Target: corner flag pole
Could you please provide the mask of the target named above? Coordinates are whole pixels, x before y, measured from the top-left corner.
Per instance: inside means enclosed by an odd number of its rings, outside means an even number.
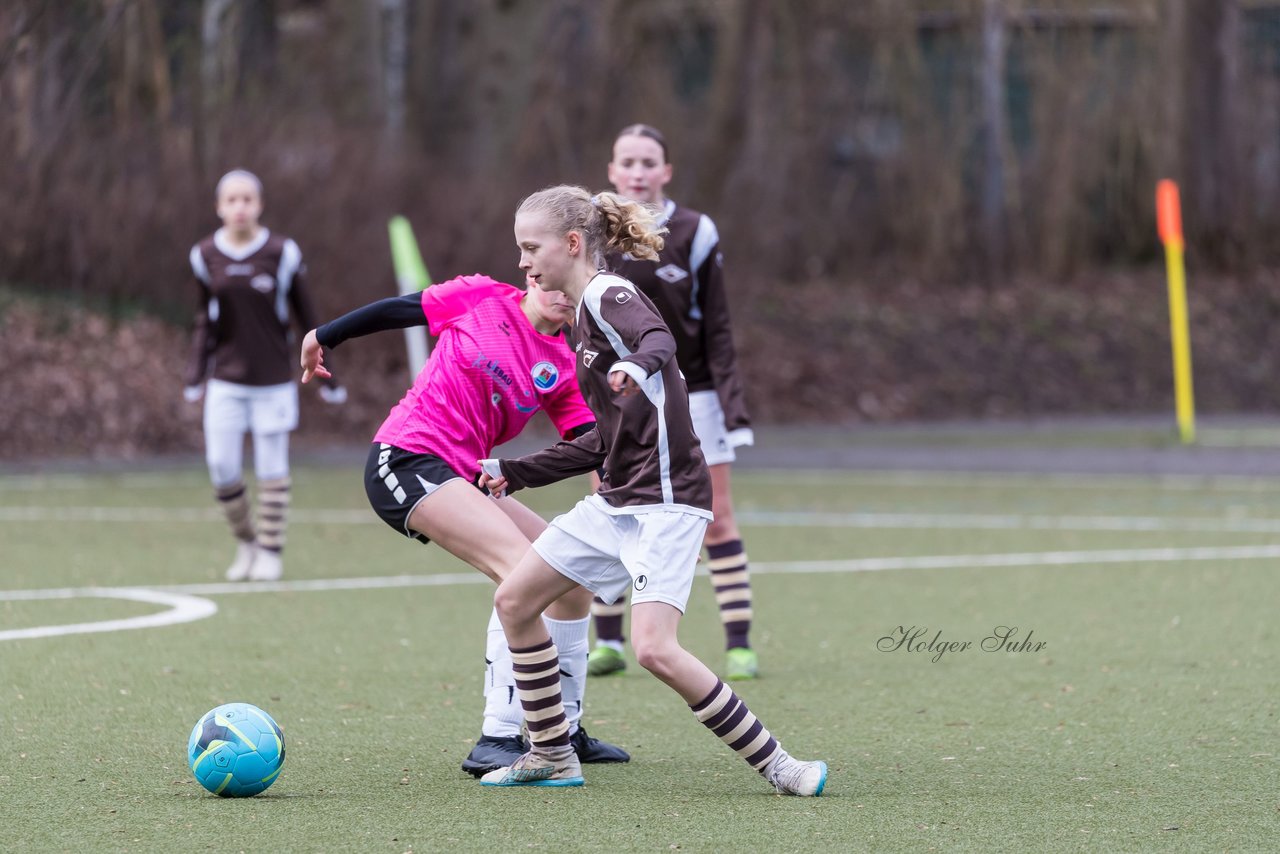
[[[405,217],[397,215],[389,220],[388,227],[393,265],[399,293],[404,295],[423,290],[433,284],[420,253],[410,224]],[[429,355],[429,343],[424,327],[411,327],[404,330],[412,383],[424,365]]]
[[[1168,283],[1177,422],[1181,441],[1186,445],[1195,441],[1195,419],[1184,259],[1184,244],[1178,187],[1173,181],[1165,179],[1158,182],[1156,193],[1157,220],[1159,235],[1165,249]]]

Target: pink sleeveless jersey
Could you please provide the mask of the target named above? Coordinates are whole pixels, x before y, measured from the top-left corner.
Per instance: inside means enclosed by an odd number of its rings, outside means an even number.
[[[414,383],[381,426],[373,440],[418,453],[432,453],[445,460],[457,473],[473,480],[478,473],[477,459],[488,457],[493,448],[517,436],[536,412],[544,409],[561,435],[595,419],[583,400],[575,380],[575,358],[564,335],[544,335],[535,330],[519,306],[523,291],[481,275],[459,277],[424,290],[421,303],[432,334],[438,336],[436,347]]]

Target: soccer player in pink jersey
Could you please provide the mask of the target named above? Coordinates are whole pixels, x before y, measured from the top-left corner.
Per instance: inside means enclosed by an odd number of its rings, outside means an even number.
[[[366,464],[365,487],[374,510],[392,529],[424,543],[432,541],[500,583],[547,524],[541,517],[514,499],[492,500],[476,487],[479,459],[518,435],[536,413],[543,410],[566,438],[589,430],[595,421],[573,379],[573,357],[560,330],[573,319],[572,306],[564,295],[530,284],[525,291],[478,274],[443,282],[418,293],[374,302],[308,332],[301,349],[302,382],[328,377],[321,350],[372,332],[424,325],[439,339],[430,359],[376,433]],[[516,700],[510,652],[496,614],[491,616],[486,647],[485,709],[481,737],[461,767],[476,776],[511,763],[527,749],[521,733],[523,714]],[[579,589],[546,607],[545,628],[570,650],[562,669],[574,751],[585,762],[628,762],[625,750],[589,736],[580,724],[587,665],[590,593]]]
[[[577,381],[597,423],[588,433],[519,459],[483,460],[480,484],[495,493],[546,484],[604,467],[600,489],[552,521],[498,588],[494,602],[511,648],[517,692],[525,711],[531,750],[511,765],[486,774],[481,783],[492,786],[582,786],[582,770],[568,737],[569,723],[560,695],[558,647],[538,616],[548,604],[585,587],[610,603],[630,588],[633,644],[637,662],[678,693],[696,717],[785,795],[820,796],[828,776],[825,762],[794,760],[728,685],[679,644],[677,634],[712,508],[711,477],[694,430],[685,383],[675,359],[676,341],[652,302],[628,280],[603,270],[606,251],[653,259],[664,244],[654,211],[614,193],[591,195],[581,187],[558,186],[535,193],[519,205],[514,228],[521,268],[544,289],[561,293],[578,307],[572,330]]]

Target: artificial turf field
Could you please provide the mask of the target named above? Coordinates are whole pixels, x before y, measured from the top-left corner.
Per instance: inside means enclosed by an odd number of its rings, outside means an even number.
[[[692,851],[1020,850],[1275,850],[1280,833],[1280,637],[1274,615],[1280,595],[1280,479],[1248,478],[737,471],[734,491],[753,568],[761,680],[734,686],[792,752],[830,763],[828,789],[820,799],[782,798],[694,720],[676,696],[639,669],[589,683],[585,722],[591,732],[633,752],[629,766],[586,766],[587,786],[576,790],[490,790],[457,770],[480,726],[483,638],[493,588],[479,575],[439,550],[397,538],[366,509],[358,451],[347,466],[297,468],[285,583],[280,588],[219,583],[231,546],[201,469],[106,475],[0,476],[0,637],[30,628],[164,614],[167,604],[81,594],[80,588],[168,589],[186,608],[213,602],[217,613],[178,625],[0,641],[0,850],[133,851],[683,850]],[[234,699],[262,705],[286,730],[288,757],[277,784],[256,799],[223,800],[198,787],[185,764],[186,735],[203,711]],[[698,579],[681,633],[685,645],[714,667],[722,665],[721,634],[708,582]],[[899,627],[971,645],[941,654],[896,646]],[[980,644],[1000,626],[1014,626],[1040,650],[983,652]],[[547,515],[570,505],[583,488],[577,483],[524,494]],[[58,598],[31,598],[46,589],[70,589]]]

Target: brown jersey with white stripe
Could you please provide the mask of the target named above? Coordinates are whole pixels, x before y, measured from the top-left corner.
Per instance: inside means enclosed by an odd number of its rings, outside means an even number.
[[[299,248],[293,240],[262,228],[254,241],[243,247],[232,246],[222,228],[193,247],[189,255],[198,299],[192,347],[185,375],[185,383],[191,387],[211,378],[244,385],[267,386],[291,382],[296,370],[296,355],[290,335],[290,318],[294,317],[305,332],[316,326],[315,314],[306,289],[305,270]]]
[[[674,357],[676,342],[651,301],[626,279],[603,272],[596,275],[585,289],[570,338],[576,353],[576,375],[584,398],[597,419],[595,429],[578,438],[518,459],[501,461],[510,489],[543,485],[604,466],[604,476],[598,493],[615,514],[677,509],[711,517],[711,478],[689,415],[687,390]],[[625,397],[609,388],[608,375],[617,369],[625,372],[640,386],[640,392]]]
[[[634,283],[654,304],[677,341],[677,361],[691,391],[716,390],[724,414],[726,430],[733,431],[751,426],[733,340],[718,232],[710,217],[667,199],[663,222],[669,230],[657,262],[634,259],[628,256],[610,256],[610,268]]]

